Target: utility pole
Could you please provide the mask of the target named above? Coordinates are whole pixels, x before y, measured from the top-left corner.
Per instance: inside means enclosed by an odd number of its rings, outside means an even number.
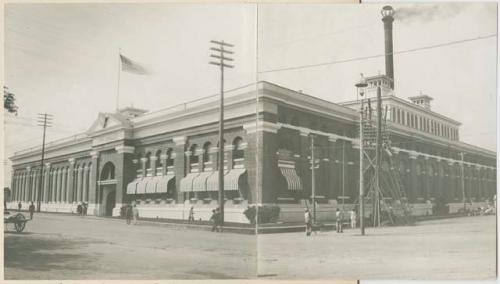
[[[345,198],[346,198],[345,193],[345,141],[342,140],[342,215],[344,214],[344,210]]]
[[[382,139],[381,135],[382,127],[382,111],[381,94],[381,90],[380,85],[377,89],[377,121],[376,144],[376,151],[375,155],[376,159],[375,180],[375,189],[374,208],[375,212],[374,217],[374,223],[375,227],[380,226],[380,179],[381,157],[381,149]]]
[[[360,129],[360,140],[359,147],[360,145],[359,154],[359,211],[360,225],[361,235],[365,235],[364,220],[364,128],[364,108],[363,103],[364,89],[368,86],[362,74],[360,74],[360,81],[355,85],[357,89],[357,93],[361,97],[360,108],[360,121],[359,125]]]
[[[210,61],[209,64],[215,65],[220,67],[221,76],[220,79],[220,104],[219,109],[220,113],[219,124],[219,138],[218,161],[219,163],[218,168],[219,194],[218,198],[220,214],[220,218],[221,231],[224,226],[224,204],[225,200],[224,195],[224,68],[233,68],[233,65],[226,64],[226,61],[234,61],[226,55],[235,53],[224,48],[229,48],[234,47],[234,45],[226,43],[223,41],[215,41],[211,40],[213,41],[209,41],[216,46],[209,49],[216,52],[213,54],[209,55],[219,61]]]
[[[316,222],[316,215],[315,188],[315,164],[314,145],[314,135],[310,134],[311,140],[311,175],[312,175],[311,179],[312,193],[313,213],[313,224],[317,223]]]
[[[40,113],[42,114],[38,114],[38,126],[42,126],[43,128],[42,149],[41,155],[40,170],[40,176],[38,189],[37,200],[37,212],[41,212],[41,202],[42,190],[44,175],[44,164],[45,146],[46,128],[53,126],[51,125],[53,117],[51,114],[44,113]]]
[[[466,199],[465,188],[464,171],[464,153],[462,152],[460,153],[461,159],[461,183],[462,195],[462,199],[464,206],[464,211],[466,208]]]

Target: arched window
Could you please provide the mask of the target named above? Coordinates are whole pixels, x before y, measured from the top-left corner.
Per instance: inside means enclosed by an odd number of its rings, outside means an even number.
[[[209,149],[211,148],[211,144],[210,142],[206,142],[203,147],[204,152],[203,153],[203,162],[206,163],[210,161]]]
[[[145,165],[146,169],[150,169],[151,168],[151,164],[150,160],[151,156],[151,152],[148,152],[145,157],[146,159],[146,163]]]
[[[100,180],[110,180],[115,179],[115,167],[112,162],[107,162],[103,167],[101,174]]]
[[[244,158],[243,141],[241,137],[236,137],[233,141],[233,159],[240,159]]]
[[[172,155],[173,149],[169,148],[166,151],[167,158],[166,161],[166,167],[168,167],[173,166],[174,162],[174,158],[173,160]]]
[[[198,148],[197,144],[193,144],[190,148],[191,155],[190,158],[190,164],[194,164],[199,162],[198,157],[196,154],[196,152],[198,149]]]
[[[155,154],[156,158],[156,167],[158,168],[163,166],[162,163],[161,156],[162,152],[161,150],[157,150]]]

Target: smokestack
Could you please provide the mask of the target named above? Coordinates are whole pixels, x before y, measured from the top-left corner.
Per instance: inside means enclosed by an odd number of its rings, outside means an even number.
[[[391,80],[391,88],[394,89],[394,76],[393,53],[393,44],[392,35],[394,16],[393,18],[395,12],[391,6],[384,6],[381,11],[382,16],[383,16],[382,20],[384,24],[385,44],[385,68],[386,74]]]

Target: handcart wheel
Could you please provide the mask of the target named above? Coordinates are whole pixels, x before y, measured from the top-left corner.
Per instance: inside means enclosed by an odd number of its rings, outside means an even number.
[[[14,225],[16,232],[20,233],[21,232],[25,229],[26,223],[24,215],[20,214],[17,214],[15,218],[16,220],[14,224]]]

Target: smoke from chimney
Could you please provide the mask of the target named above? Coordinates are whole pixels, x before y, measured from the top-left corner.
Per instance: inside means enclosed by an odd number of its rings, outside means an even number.
[[[460,13],[465,5],[458,3],[447,3],[445,4],[418,4],[396,8],[395,11],[394,19],[398,21],[405,22],[412,22],[423,21],[421,22],[432,21],[441,18],[448,18],[453,17]]]

